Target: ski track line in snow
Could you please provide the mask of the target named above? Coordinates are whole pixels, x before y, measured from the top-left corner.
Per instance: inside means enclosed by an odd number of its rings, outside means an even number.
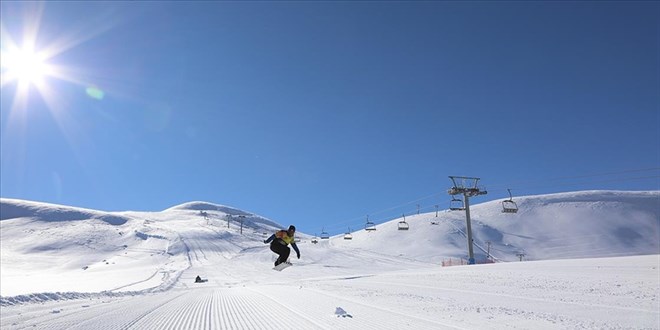
[[[323,329],[330,329],[330,328],[317,322],[314,320],[309,318],[303,314],[302,314],[296,310],[279,301],[273,297],[261,291],[254,288],[247,288],[250,290],[266,298],[267,298],[281,306],[292,313],[299,316],[300,317],[314,325],[318,328]],[[277,321],[277,318],[273,319]]]
[[[156,313],[152,313],[141,319],[134,325],[134,329],[283,329],[291,329],[291,324],[282,324],[281,319],[291,320],[293,316],[278,303],[270,303],[253,292],[242,288],[232,288],[228,289],[217,289],[209,292],[204,289],[196,289],[188,292],[171,304],[163,307]],[[302,321],[295,324],[304,329],[313,328],[316,324]]]
[[[126,329],[138,320],[154,311],[173,300],[170,295],[157,295],[153,296],[141,296],[124,299],[115,300],[108,302],[103,301],[93,306],[82,307],[71,312],[67,313],[65,308],[46,308],[35,311],[35,318],[29,318],[28,322],[21,324],[14,322],[8,329],[93,329],[105,330]],[[5,329],[5,323],[2,328]]]
[[[356,328],[365,329],[401,328],[406,327],[415,329],[424,328],[430,328],[435,329],[442,328],[446,328],[466,330],[466,328],[448,324],[418,316],[403,313],[389,309],[371,305],[366,303],[349,298],[338,296],[318,289],[303,288],[299,289],[306,291],[345,301],[360,306],[369,310],[374,310],[386,313],[386,315],[396,315],[395,320],[402,323],[394,325],[392,320],[381,315],[367,320],[355,317],[349,319],[352,323],[344,326],[350,330]],[[312,300],[305,300],[303,308],[310,306],[308,301],[315,301],[314,307],[319,303],[317,298]],[[405,320],[415,319],[416,321],[412,324],[407,324]],[[272,297],[264,292],[258,291],[263,295],[272,299]],[[317,312],[317,309],[310,309],[310,314]],[[333,324],[332,328],[342,327],[341,325]],[[296,310],[291,307],[286,307],[294,312]],[[418,323],[422,322],[426,325],[423,326]],[[333,307],[342,307],[334,304]],[[378,320],[376,324],[373,323],[374,320]],[[322,327],[327,329],[327,326]]]
[[[180,321],[184,318],[190,307],[190,300],[188,296],[191,292],[189,291],[183,293],[175,299],[172,300],[171,303],[163,306],[157,311],[151,313],[138,320],[131,325],[136,329],[168,329],[180,327]],[[202,297],[198,297],[198,301],[202,301]]]
[[[180,294],[172,299],[168,299],[165,301],[156,305],[156,306],[150,308],[146,311],[141,313],[138,317],[132,319],[126,326],[122,326],[121,329],[127,329],[134,325],[140,320],[158,310],[164,306],[181,297],[184,294]],[[110,316],[110,320],[115,320],[123,317],[126,314],[122,313],[114,317]],[[125,308],[128,309],[135,306],[129,306]],[[89,329],[88,327],[84,327],[80,329]],[[104,321],[103,324],[107,324],[107,321]],[[129,305],[135,305],[134,303]]]
[[[422,261],[404,256],[398,256],[390,255],[373,251],[365,250],[361,248],[350,248],[331,245],[335,248],[341,251],[346,254],[350,257],[363,260],[363,259],[368,258],[371,260],[378,261],[387,264],[397,265],[397,268],[402,268],[399,266],[405,265],[409,265],[415,267],[433,266],[437,266],[439,264],[426,261]]]
[[[58,308],[44,308],[36,310],[32,310],[4,317],[1,324],[4,330],[6,326],[9,329],[24,329],[28,328],[33,329],[45,328],[46,329],[51,328],[50,323],[57,322],[63,323],[66,321],[57,321],[72,317],[77,317],[77,319],[85,319],[85,315],[89,315],[92,319],[97,313],[96,309],[100,308],[99,304],[86,310],[77,310],[69,313],[70,306],[79,305],[79,302],[61,305],[57,305]]]
[[[654,314],[660,314],[660,312],[651,310],[616,306],[597,304],[591,304],[576,302],[553,300],[514,295],[499,293],[495,293],[449,288],[417,285],[378,281],[369,281],[374,284],[378,284],[400,286],[447,291],[448,291],[478,295],[486,295],[498,297],[515,298],[513,299],[527,300],[554,304],[558,303],[563,304],[574,305],[586,307],[593,307],[613,309],[627,311],[642,312]]]
[[[150,280],[156,276],[159,273],[164,271],[163,269],[159,269],[156,271],[150,276],[146,279],[144,280],[138,281],[131,283],[118,287],[108,290],[108,291],[112,292],[120,290],[124,288],[130,287],[138,284],[146,282]]]
[[[315,315],[315,319],[326,317],[327,324],[323,328],[336,329],[378,329],[397,328],[392,323],[388,323],[386,318],[381,318],[371,314],[369,318],[361,317],[356,318],[352,317],[341,320],[337,316],[332,314],[338,306],[332,302],[324,301],[317,295],[313,297],[301,297],[299,291],[294,295],[289,295],[290,299],[286,306],[291,310],[297,310],[299,313],[307,315]],[[292,287],[287,288],[282,286],[274,287],[270,286],[266,289],[287,291],[294,290]],[[355,306],[343,306],[352,312],[356,312]],[[271,296],[275,293],[267,293],[263,292],[264,289],[259,290],[263,295]],[[361,316],[368,315],[368,313],[359,311]],[[286,295],[281,292],[277,295]],[[323,314],[320,311],[328,311]]]
[[[169,318],[165,315],[165,322],[157,327],[165,329],[205,329],[204,325],[212,322],[213,316],[200,311],[208,311],[208,306],[213,306],[213,294],[200,294],[200,290],[196,290],[188,293],[173,305],[174,310],[169,313],[162,312],[161,314],[172,315]],[[146,323],[137,328],[148,328],[152,323]],[[158,314],[153,317],[161,317]]]
[[[386,316],[380,315],[373,315],[378,313],[365,312],[362,308],[373,312],[373,308],[361,306],[357,309],[355,305],[345,306],[349,311],[359,313],[360,317],[355,317],[351,314],[350,318],[339,319],[338,315],[332,315],[338,306],[333,302],[324,301],[316,295],[313,297],[304,297],[289,295],[291,299],[287,307],[292,310],[297,310],[306,315],[316,315],[317,320],[319,317],[319,310],[327,311],[327,314],[321,314],[320,317],[326,317],[328,323],[324,328],[337,329],[372,329],[376,330],[392,328],[401,329],[403,326],[399,324],[394,324]],[[268,289],[282,290],[287,291],[292,290],[292,288],[288,288],[268,286]],[[262,288],[261,293],[267,296],[273,295],[264,293]],[[315,302],[312,304],[308,303],[311,301]],[[285,296],[286,293],[279,293]],[[363,317],[367,315],[371,317]],[[412,328],[418,328],[417,326]]]
[[[381,307],[372,305],[356,300],[349,298],[343,297],[336,295],[318,289],[306,288],[304,289],[306,290],[314,292],[334,298],[339,299],[357,304],[372,309],[374,309],[388,313],[398,315],[404,318],[410,318],[419,320],[428,323],[435,325],[428,328],[436,328],[436,329],[440,326],[446,328],[466,330],[467,329],[458,326],[445,323],[423,317],[402,313],[397,311],[386,308]]]
[[[479,322],[491,322],[495,320],[501,320],[513,325],[514,329],[519,326],[523,328],[543,328],[547,327],[556,328],[590,328],[595,329],[614,328],[655,328],[651,324],[658,324],[657,314],[623,313],[600,309],[600,312],[610,313],[605,319],[592,315],[593,312],[584,313],[582,308],[566,307],[561,307],[553,301],[545,302],[542,307],[534,307],[530,310],[528,306],[535,306],[528,300],[494,300],[501,302],[493,304],[486,301],[477,291],[465,296],[473,298],[460,298],[442,295],[448,304],[444,311],[452,315],[457,315],[461,317],[466,317],[464,312],[471,310],[472,315],[461,322],[467,323],[477,316],[481,321],[472,324],[471,328],[480,328]],[[371,283],[362,283],[359,287],[351,286],[356,289],[360,288],[375,292],[382,292],[383,284],[394,285],[400,288],[412,287],[393,283],[369,281]],[[399,301],[402,307],[406,307],[410,312],[415,313],[414,306],[407,306],[406,301]],[[399,295],[396,290],[383,292],[383,296]],[[425,290],[433,287],[417,286]],[[599,308],[588,308],[587,311],[597,310]],[[646,326],[641,326],[639,322],[645,322]],[[462,295],[463,291],[457,292]]]
[[[201,264],[203,262],[202,261],[197,252],[197,250],[198,250],[202,251],[199,249],[195,249],[192,243],[194,243],[194,240],[191,240],[190,245],[184,241],[188,240],[188,238],[186,238],[180,237],[181,240],[186,247],[188,255],[188,257],[191,263],[192,263],[192,261],[191,252],[194,256],[194,260]],[[208,260],[205,255],[203,255],[204,259]],[[193,247],[192,249],[189,247]]]
[[[397,265],[406,264],[416,266],[423,264],[431,264],[406,257],[397,256],[393,256],[379,253],[371,251],[366,251],[358,248],[353,250],[346,250],[343,252],[350,252],[349,254],[357,259],[365,258],[369,258],[372,260],[376,259],[381,262],[386,263]]]
[[[185,269],[190,269],[188,268],[192,267],[192,259],[190,255],[191,251],[190,247],[188,245],[185,241],[180,234],[176,233],[178,238],[184,246],[188,262],[188,267]]]
[[[266,329],[289,329],[291,325],[282,323],[281,319],[294,320],[294,315],[276,300],[266,300],[251,290],[244,288],[230,290],[232,295],[223,296],[223,304],[227,308],[223,308],[223,314],[228,323],[222,328]],[[317,325],[312,320],[304,319],[296,322],[298,327],[305,329],[310,328]]]
[[[196,257],[199,250],[204,260],[209,261],[210,261],[205,252],[204,246],[201,244],[200,240],[198,240],[194,238],[187,238],[187,240],[191,243],[191,247],[192,247]],[[203,264],[202,260],[198,257],[197,257],[197,261],[201,264]],[[215,249],[211,249],[211,251],[216,252]]]
[[[230,255],[234,253],[226,252],[229,250],[227,248],[220,246],[212,241],[210,240],[204,240],[200,241],[205,243],[204,244],[200,244],[198,240],[195,239],[196,242],[198,247],[202,250],[201,247],[207,247],[211,246],[213,248],[207,250],[214,252],[214,254],[225,259],[229,259],[231,258],[227,255]],[[229,243],[242,249],[242,247],[238,246],[238,245],[231,242],[226,241],[224,241]],[[207,259],[205,255],[205,259]]]
[[[248,316],[258,314],[254,311],[261,311],[265,314],[262,318],[248,317],[247,319],[250,323],[250,328],[255,329],[263,329],[274,328],[274,326],[269,324],[274,322],[279,319],[279,315],[277,315],[260,300],[245,297],[241,297],[238,299],[243,307],[240,308],[241,312]]]
[[[195,254],[195,258],[198,262],[202,263],[202,259],[209,261],[207,256],[204,251],[203,247],[207,247],[211,246],[212,248],[206,250],[214,252],[217,255],[222,257],[226,259],[230,259],[232,254],[236,253],[226,252],[232,250],[223,246],[216,244],[210,239],[198,239],[194,236],[189,237],[184,238],[190,242],[191,242],[191,247],[195,248],[191,251]],[[200,225],[198,226],[205,231],[209,231],[219,236],[220,237],[227,233],[220,232],[210,228]],[[233,242],[229,239],[223,238],[222,241],[235,246],[239,251],[245,248],[238,244]],[[202,255],[201,259],[197,254],[198,250]]]
[[[221,232],[209,227],[204,226],[200,225],[201,228],[202,226],[202,229],[210,231],[220,236],[221,236],[227,233],[228,232]],[[242,248],[244,247],[239,244],[233,242],[233,237],[230,236],[229,239],[224,239],[224,241],[233,245],[239,249],[239,250],[244,249]],[[221,249],[221,251],[224,251],[226,249]]]
[[[206,248],[207,251],[211,251],[214,255],[225,258],[226,260],[226,257],[222,252],[226,250],[209,240],[207,240],[201,241],[196,239],[194,240],[197,246],[200,250],[205,250],[202,248]],[[210,261],[207,257],[205,253],[204,256],[205,259]]]

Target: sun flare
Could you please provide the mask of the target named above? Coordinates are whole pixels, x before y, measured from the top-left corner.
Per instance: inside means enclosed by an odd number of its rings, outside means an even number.
[[[28,85],[41,83],[45,77],[49,75],[51,71],[44,55],[37,52],[29,48],[24,48],[22,49],[14,49],[3,53],[1,63],[5,79],[9,81],[16,81],[20,84],[24,84]]]

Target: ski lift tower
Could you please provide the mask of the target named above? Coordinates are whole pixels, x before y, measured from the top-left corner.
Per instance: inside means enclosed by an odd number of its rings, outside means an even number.
[[[453,183],[453,187],[448,190],[449,195],[453,196],[462,194],[463,196],[464,207],[466,214],[466,223],[468,247],[468,255],[469,257],[468,264],[475,264],[475,260],[473,250],[473,243],[471,225],[469,203],[469,197],[473,197],[487,194],[487,191],[483,190],[482,192],[478,186],[478,182],[480,178],[467,177],[453,176],[449,176]]]

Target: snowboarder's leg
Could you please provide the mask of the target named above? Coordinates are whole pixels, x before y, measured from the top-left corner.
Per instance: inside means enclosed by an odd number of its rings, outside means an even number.
[[[279,258],[278,259],[278,264],[281,263],[285,262],[288,260],[290,253],[291,249],[287,246],[284,246],[283,253],[281,253]]]
[[[286,246],[276,242],[272,242],[270,246],[271,251],[279,255],[279,256],[276,262],[275,261],[275,266],[279,265],[280,263],[284,262],[288,259],[290,252],[290,248]]]

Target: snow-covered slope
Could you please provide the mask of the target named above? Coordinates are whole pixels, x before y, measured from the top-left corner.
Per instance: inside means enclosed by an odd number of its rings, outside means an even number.
[[[312,244],[312,237],[300,232],[302,259],[294,259],[294,266],[280,273],[271,270],[275,256],[262,239],[282,226],[266,218],[230,207],[204,202],[190,202],[158,212],[107,212],[11,199],[0,199],[1,288],[2,328],[46,327],[51,328],[179,328],[202,329],[229,328],[279,328],[271,321],[285,315],[305,328],[493,328],[578,327],[587,328],[628,327],[657,328],[659,319],[660,285],[660,192],[591,191],[515,198],[521,211],[515,214],[503,214],[500,200],[474,205],[471,212],[477,260],[483,260],[490,241],[490,254],[500,261],[517,261],[522,252],[525,260],[536,260],[623,256],[637,256],[625,258],[508,263],[462,267],[439,267],[445,259],[466,257],[465,221],[463,212],[444,212],[405,216],[410,230],[398,230],[399,219],[377,225],[376,232],[356,231],[348,241],[341,235]],[[193,284],[196,275],[209,279],[205,284]]]
[[[191,258],[204,258],[200,254],[216,253],[227,258],[239,257],[242,250],[261,247],[263,238],[282,226],[266,218],[227,206],[203,202],[191,202],[175,206],[160,212],[106,212],[49,204],[8,199],[1,199],[2,296],[54,290],[79,291],[163,289],[169,287],[191,263]],[[516,198],[520,212],[514,214],[502,213],[501,200],[474,205],[471,209],[475,253],[478,261],[484,260],[490,245],[490,254],[499,261],[515,261],[524,253],[524,260],[534,260],[655,254],[660,253],[660,192],[588,191]],[[402,218],[378,225],[376,231],[360,230],[352,233],[353,240],[345,240],[342,234],[312,247],[319,251],[334,249],[350,254],[365,253],[438,264],[447,258],[466,258],[465,215],[461,210],[407,216],[405,220],[410,230],[397,230]],[[302,239],[309,241],[309,236],[301,233]],[[54,275],[58,281],[49,281]]]
[[[0,235],[2,270],[1,275],[2,297],[34,292],[59,291],[96,291],[163,290],[169,288],[190,265],[191,254],[213,252],[230,257],[262,240],[264,235],[280,227],[274,222],[250,213],[219,205],[197,202],[180,205],[161,212],[105,212],[41,203],[7,199],[0,199]],[[197,236],[193,251],[182,237],[187,235]],[[241,235],[240,220],[244,224]]]
[[[476,260],[482,261],[486,258],[490,241],[490,255],[501,261],[519,260],[518,254],[524,254],[524,260],[535,260],[656,254],[660,253],[660,192],[585,191],[515,198],[519,209],[518,213],[502,213],[502,200],[473,205],[470,209]],[[398,255],[433,262],[440,262],[444,258],[455,257],[467,258],[467,247],[465,211],[446,211],[441,212],[407,216],[377,225],[375,231],[360,230],[352,233],[353,240],[344,240],[344,234],[331,238],[335,245],[377,251],[391,255]],[[398,230],[399,222],[406,220],[409,230]]]

